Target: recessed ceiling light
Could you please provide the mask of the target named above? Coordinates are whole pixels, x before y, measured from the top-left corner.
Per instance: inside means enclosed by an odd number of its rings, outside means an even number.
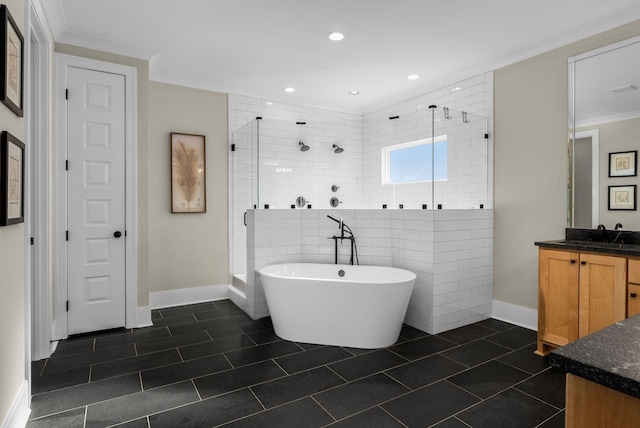
[[[410,80],[416,80],[420,78],[420,75],[416,74],[411,74],[407,76],[407,79]]]
[[[344,39],[344,34],[340,32],[334,31],[329,33],[328,32],[327,36],[330,40],[335,41],[340,41]]]
[[[456,92],[461,90],[464,88],[458,87],[454,87],[452,90],[452,92]]]
[[[273,102],[269,101],[268,101],[264,104],[268,106],[273,106],[274,104]]]
[[[288,93],[292,93],[295,92],[295,88],[291,87],[287,87],[282,90]]]
[[[354,95],[358,95],[360,92],[357,90],[352,90],[348,92],[350,93],[348,94]]]

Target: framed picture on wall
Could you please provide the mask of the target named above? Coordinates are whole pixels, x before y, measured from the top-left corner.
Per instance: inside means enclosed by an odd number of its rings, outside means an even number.
[[[7,131],[3,131],[0,138],[0,226],[10,225],[24,222],[24,151],[25,145],[19,140]]]
[[[628,185],[624,186],[608,186],[608,210],[636,210],[636,185]]]
[[[171,213],[206,213],[206,175],[205,136],[172,132],[170,137],[171,153]]]
[[[621,152],[609,153],[609,177],[620,177],[637,176],[637,151],[628,151],[626,152]]]
[[[23,117],[23,88],[24,40],[19,30],[6,5],[0,5],[0,31],[2,40],[0,42],[0,100],[15,114],[19,117]]]

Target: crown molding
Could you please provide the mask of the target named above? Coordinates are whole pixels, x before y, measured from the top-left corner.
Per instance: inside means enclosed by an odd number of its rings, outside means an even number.
[[[91,37],[67,31],[56,38],[56,42],[76,46],[105,52],[144,60],[148,61],[159,52],[158,50],[147,48]]]

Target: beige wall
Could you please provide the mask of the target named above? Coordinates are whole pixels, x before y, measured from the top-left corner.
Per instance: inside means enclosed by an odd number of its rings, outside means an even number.
[[[184,288],[228,283],[228,228],[227,119],[227,95],[160,83],[149,82],[149,148],[148,152],[149,192],[149,244],[150,292]],[[177,132],[206,135],[206,190],[207,212],[203,214],[172,214],[170,202],[170,132]]]
[[[2,294],[0,301],[0,335],[4,347],[0,353],[0,421],[4,420],[26,377],[25,365],[27,360],[26,349],[26,340],[28,336],[26,329],[24,259],[25,245],[25,226],[24,223],[0,228],[0,287]],[[6,130],[26,144],[24,137],[24,118],[19,118],[4,105],[0,103],[0,130]],[[25,33],[24,0],[8,0],[1,2],[6,5],[24,37]]]
[[[136,67],[138,71],[137,109],[138,200],[138,226],[139,238],[138,307],[148,306],[150,292],[228,283],[227,180],[227,95],[172,85],[149,82],[147,61],[56,43],[56,52]],[[207,214],[170,214],[169,133],[173,131],[206,135],[207,167]]]
[[[566,221],[566,162],[568,103],[567,98],[568,72],[567,61],[569,57],[640,34],[640,20],[621,27],[498,70],[495,74],[495,149],[494,298],[500,301],[535,309],[537,308],[537,250],[534,241],[563,238]]]

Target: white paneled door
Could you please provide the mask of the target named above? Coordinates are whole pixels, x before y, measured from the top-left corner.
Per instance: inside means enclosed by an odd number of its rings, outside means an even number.
[[[67,208],[68,240],[67,244],[68,264],[68,335],[125,326],[125,112],[125,77],[120,75],[72,67],[68,69],[67,132]]]

